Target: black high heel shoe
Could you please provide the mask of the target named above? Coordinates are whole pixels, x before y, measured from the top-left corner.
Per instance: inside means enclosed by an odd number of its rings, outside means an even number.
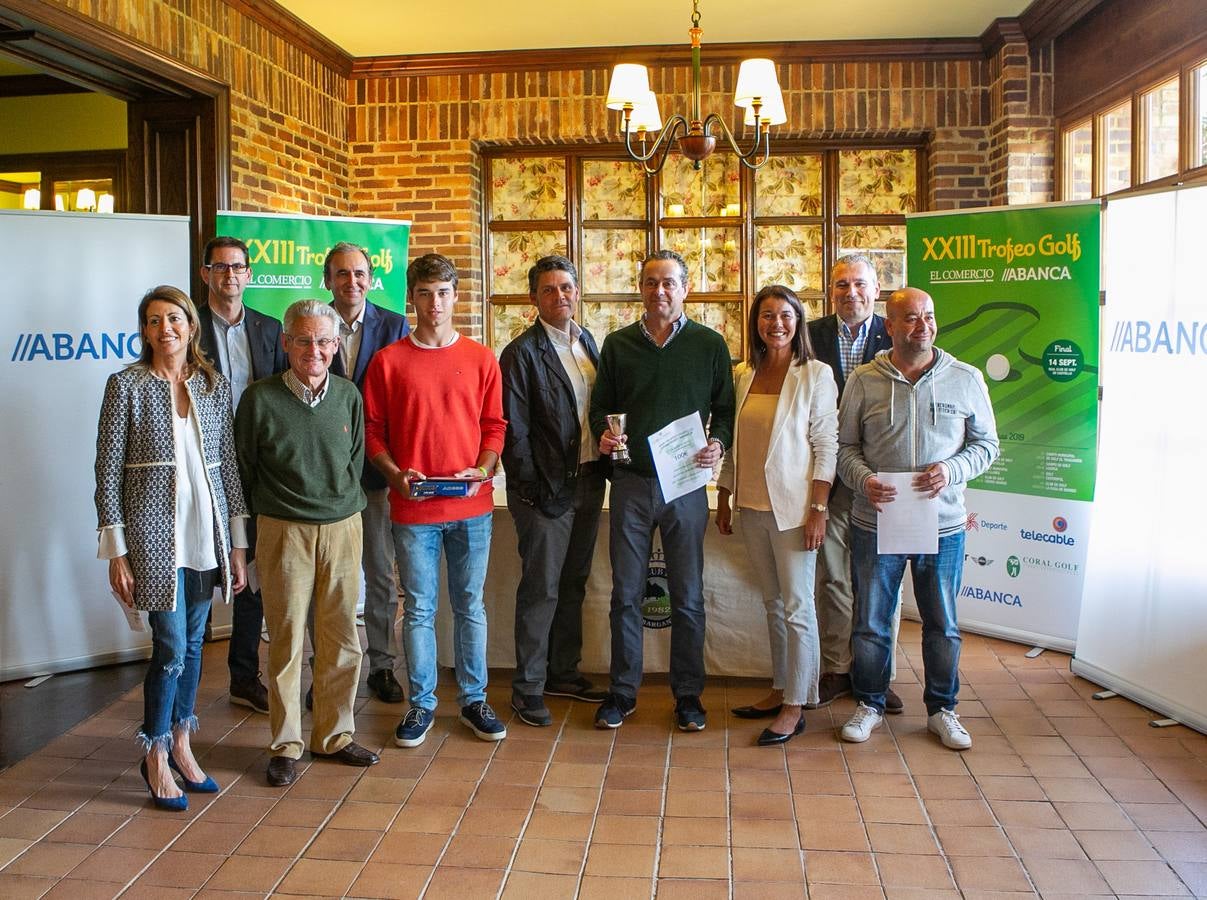
[[[782,704],[771,707],[761,708],[753,705],[738,707],[731,710],[732,714],[740,718],[747,719],[755,719],[773,717],[777,716],[780,712],[782,708]]]
[[[171,798],[156,795],[150,783],[146,758],[140,762],[140,772],[142,776],[156,808],[171,811],[185,811],[188,807],[188,800],[187,795],[183,794],[179,797]]]
[[[769,728],[763,730],[757,740],[757,746],[773,746],[785,743],[804,731],[806,725],[804,713],[802,713],[793,731],[790,733],[785,734],[773,731]]]
[[[170,751],[168,752],[168,766],[179,775],[186,789],[190,791],[202,793],[219,793],[220,787],[211,776],[206,776],[205,780],[201,782],[190,781],[184,774],[178,765]]]

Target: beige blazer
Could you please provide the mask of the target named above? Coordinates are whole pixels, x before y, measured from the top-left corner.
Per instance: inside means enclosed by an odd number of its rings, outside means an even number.
[[[837,451],[837,388],[830,366],[816,360],[809,360],[802,364],[789,367],[780,392],[764,467],[771,504],[778,528],[782,531],[803,526],[807,515],[813,479],[834,482]],[[725,457],[718,480],[718,488],[728,488],[736,496],[736,459],[740,449],[739,430],[735,422],[733,445]],[[735,372],[738,418],[751,387],[755,370],[742,363]]]

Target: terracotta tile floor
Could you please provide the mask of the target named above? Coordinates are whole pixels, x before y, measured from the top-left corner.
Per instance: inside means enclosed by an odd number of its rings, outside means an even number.
[[[927,733],[921,700],[919,626],[903,623],[897,688],[907,707],[862,745],[844,745],[834,735],[854,706],[848,698],[808,716],[808,731],[781,749],[751,746],[763,724],[733,719],[726,710],[761,698],[765,685],[745,680],[713,680],[704,699],[711,716],[704,734],[680,734],[671,727],[672,704],[664,678],[651,678],[641,694],[637,713],[614,733],[594,730],[590,705],[552,700],[555,727],[537,730],[513,721],[508,740],[493,745],[477,741],[459,724],[450,698],[423,747],[396,749],[391,737],[401,710],[362,696],[357,718],[359,741],[383,753],[382,763],[368,771],[305,761],[300,779],[288,790],[269,789],[264,780],[267,719],[226,701],[225,644],[207,646],[196,745],[205,768],[225,787],[218,796],[193,795],[186,815],[154,811],[141,784],[131,737],[142,714],[139,687],[0,775],[0,898],[265,896],[481,898],[823,898],[985,896],[1207,896],[1207,737],[1182,727],[1151,729],[1152,714],[1127,700],[1091,701],[1095,686],[1070,675],[1067,656],[1052,652],[1027,660],[1024,646],[969,635],[964,640],[960,710],[976,744],[963,755],[945,750]],[[508,711],[509,672],[495,672],[491,697],[497,711]]]

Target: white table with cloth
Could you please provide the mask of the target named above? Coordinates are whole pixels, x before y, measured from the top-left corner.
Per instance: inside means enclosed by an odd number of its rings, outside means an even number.
[[[763,602],[740,534],[722,536],[710,519],[705,540],[703,592],[707,620],[705,659],[707,674],[717,676],[770,677],[769,641]],[[501,487],[495,490],[491,555],[484,593],[489,626],[487,663],[492,667],[511,668],[515,666],[513,631],[516,588],[521,574],[515,527]],[[587,673],[608,673],[610,660],[610,636],[609,615],[611,588],[608,535],[610,514],[605,502],[595,554],[583,609],[583,645],[581,669]],[[644,628],[644,669],[647,673],[669,670],[671,628]],[[442,578],[442,597],[437,618],[438,660],[443,667],[453,665],[452,619]],[[665,589],[665,581],[659,581],[660,542],[656,533],[651,570],[652,594]],[[710,485],[710,507],[715,508],[715,492]]]

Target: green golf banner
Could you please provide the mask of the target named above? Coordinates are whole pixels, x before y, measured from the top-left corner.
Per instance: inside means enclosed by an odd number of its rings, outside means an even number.
[[[223,211],[217,214],[217,233],[237,237],[248,245],[252,276],[243,298],[249,307],[280,319],[289,304],[302,299],[331,299],[323,284],[323,262],[329,249],[338,242],[345,240],[368,250],[374,268],[368,298],[376,305],[405,315],[406,283],[410,221]]]
[[[1100,206],[1093,202],[915,214],[907,217],[907,282],[934,297],[938,330],[936,344],[984,373],[1002,445],[1000,459],[966,491],[968,518],[964,579],[957,605],[961,626],[1071,651],[1076,632],[1096,466],[1099,344]]]

